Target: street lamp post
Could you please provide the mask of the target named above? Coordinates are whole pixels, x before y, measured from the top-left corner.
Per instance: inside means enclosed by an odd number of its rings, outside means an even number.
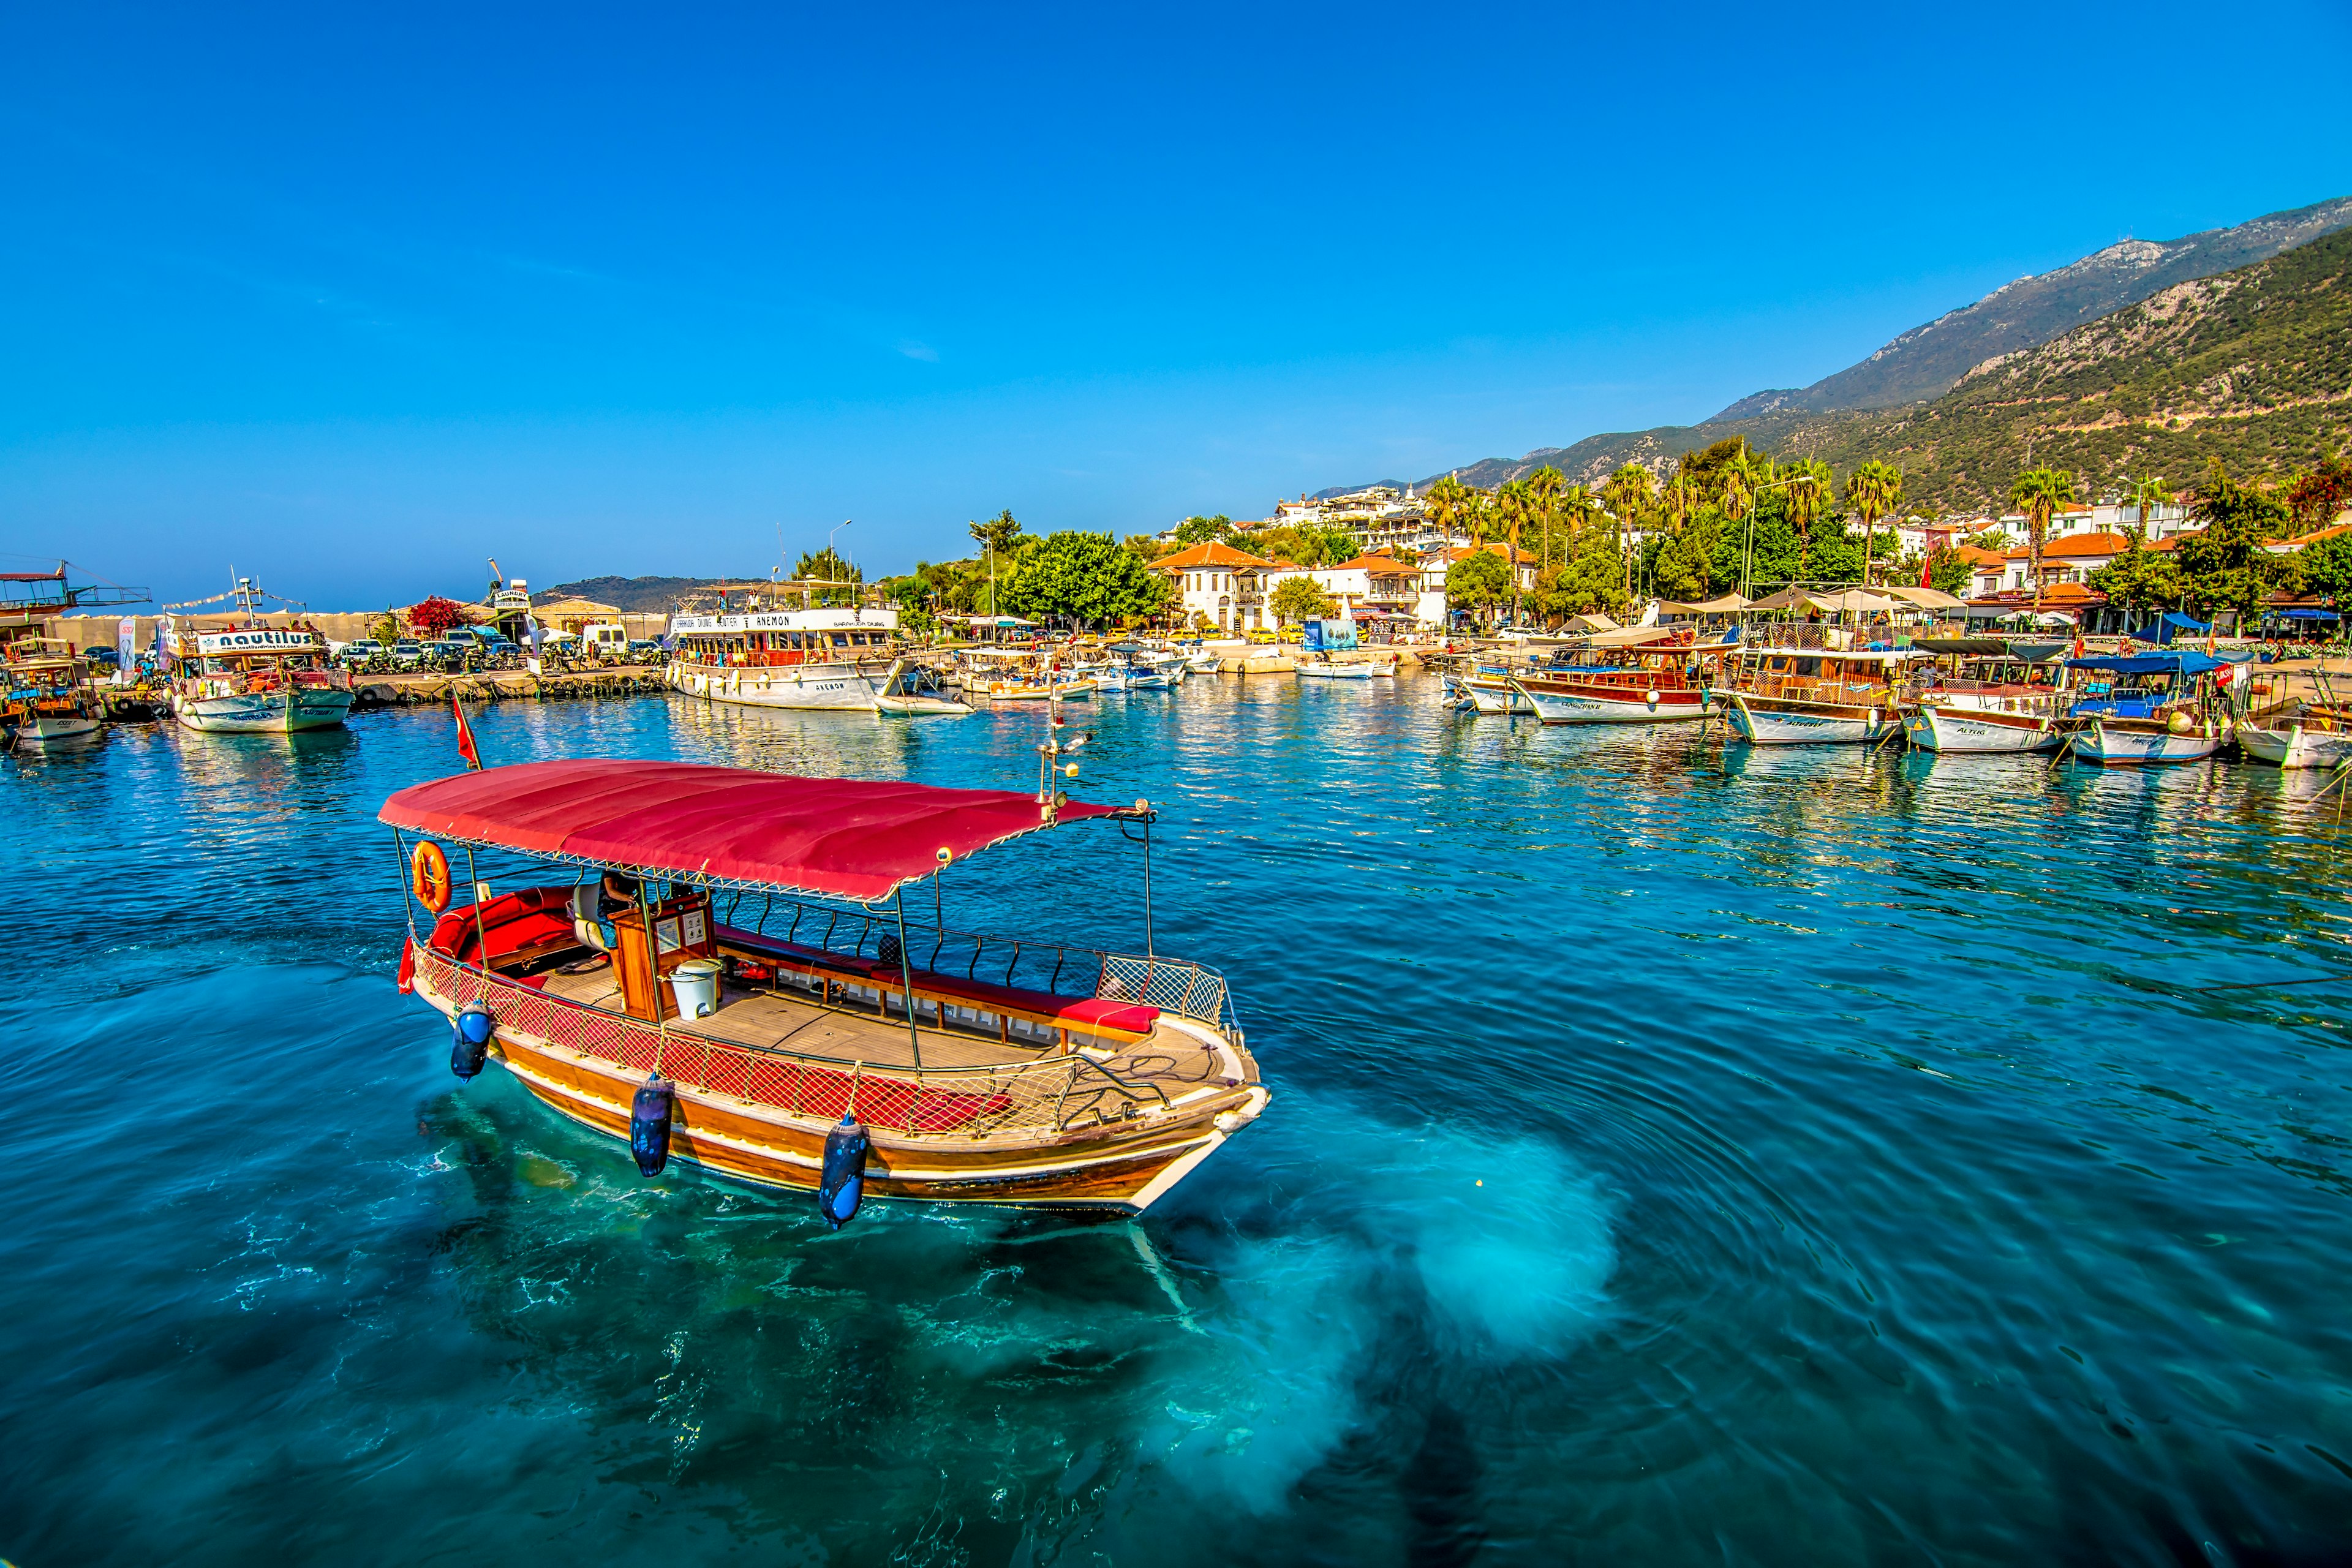
[[[835,542],[840,530],[852,525],[855,520],[845,520],[829,531],[826,554],[832,570],[840,577],[846,579],[847,574],[841,571],[842,562],[835,548]]]

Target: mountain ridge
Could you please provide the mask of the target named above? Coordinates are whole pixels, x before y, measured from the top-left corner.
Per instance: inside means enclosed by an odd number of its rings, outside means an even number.
[[[1924,406],[1951,393],[1973,374],[2184,284],[2256,265],[2339,234],[2352,224],[2352,196],[2342,196],[2166,241],[2126,239],[2053,271],[2021,279],[1892,339],[1871,355],[1806,387],[1760,390],[1696,423],[1596,434],[1567,446],[1538,448],[1516,459],[1490,458],[1447,471],[1466,484],[1489,489],[1548,464],[1561,469],[1570,483],[1595,484],[1628,461],[1659,468],[1681,452],[1743,435],[1759,449],[1774,452],[1818,416]],[[1347,485],[1318,493],[1328,496],[1364,487]],[[1443,475],[1413,482],[1420,490]]]

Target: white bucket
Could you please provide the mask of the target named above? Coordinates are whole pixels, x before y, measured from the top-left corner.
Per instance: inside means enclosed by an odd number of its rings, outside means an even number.
[[[688,1018],[698,1018],[712,1015],[719,1007],[721,966],[716,959],[696,958],[684,961],[671,971],[669,977],[679,1014]]]

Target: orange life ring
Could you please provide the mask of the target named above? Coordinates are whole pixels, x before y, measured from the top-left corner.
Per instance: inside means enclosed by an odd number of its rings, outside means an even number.
[[[436,915],[448,909],[452,894],[451,872],[446,856],[437,845],[428,839],[418,843],[411,856],[412,871],[411,890],[417,900]]]

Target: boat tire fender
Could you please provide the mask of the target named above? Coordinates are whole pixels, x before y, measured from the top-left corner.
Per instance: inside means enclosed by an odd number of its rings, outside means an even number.
[[[864,1178],[871,1145],[866,1128],[847,1111],[826,1137],[817,1203],[829,1230],[836,1231],[854,1217],[862,1200]]]
[[[436,915],[445,911],[451,902],[452,889],[450,868],[446,853],[431,839],[418,842],[411,857],[411,890],[417,900]]]
[[[630,1147],[641,1174],[649,1178],[661,1174],[667,1163],[675,1107],[675,1085],[650,1074],[646,1082],[636,1090],[633,1099],[630,1126]]]
[[[452,1073],[462,1080],[469,1080],[479,1073],[486,1062],[488,1047],[496,1030],[495,1016],[484,1001],[477,999],[464,1005],[453,1019],[453,1043],[450,1062]]]

